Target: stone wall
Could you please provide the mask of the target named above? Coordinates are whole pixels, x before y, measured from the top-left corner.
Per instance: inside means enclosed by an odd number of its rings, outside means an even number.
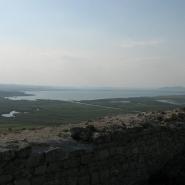
[[[129,185],[142,184],[159,171],[172,159],[183,151],[185,142],[185,129],[180,127],[167,127],[159,127],[119,129],[119,128],[109,133],[97,135],[94,140],[86,142],[76,141],[71,138],[59,141],[49,141],[46,143],[41,143],[13,142],[0,144],[0,185],[124,185]]]

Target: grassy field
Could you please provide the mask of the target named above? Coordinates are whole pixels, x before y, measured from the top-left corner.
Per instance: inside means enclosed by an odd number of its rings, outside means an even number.
[[[13,110],[20,112],[21,113],[16,115],[16,117],[10,118],[8,118],[0,117],[0,127],[33,127],[40,126],[65,124],[70,122],[75,123],[77,123],[84,120],[95,119],[106,115],[115,114],[122,112],[121,110],[106,108],[97,107],[93,106],[76,103],[60,101],[41,100],[33,101],[14,101],[2,98],[0,98],[0,114],[8,113]]]
[[[5,99],[0,92],[0,115],[2,114],[8,113],[13,110],[20,112],[20,114],[17,114],[16,117],[9,118],[5,118],[0,116],[0,128],[24,128],[33,127],[50,126],[54,126],[62,124],[73,123],[79,123],[80,121],[84,121],[94,119],[108,115],[114,115],[119,114],[140,112],[147,111],[151,111],[162,110],[173,109],[177,107],[183,106],[183,101],[185,104],[185,96],[174,96],[158,97],[148,98],[144,97],[138,98],[127,98],[111,99],[93,100],[77,102],[71,102],[59,101],[47,100],[27,101],[23,100],[19,101],[16,101]],[[158,102],[157,100],[163,100],[172,101],[178,104],[178,105],[169,104],[169,103]]]

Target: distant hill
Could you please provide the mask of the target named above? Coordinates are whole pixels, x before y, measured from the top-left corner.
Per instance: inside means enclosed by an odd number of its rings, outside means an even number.
[[[177,87],[164,87],[157,89],[161,91],[175,92],[185,92],[185,87],[179,86],[175,86]]]
[[[40,91],[45,90],[53,90],[57,89],[57,87],[45,86],[29,85],[25,85],[9,84],[0,84],[0,91],[10,91],[8,92],[14,91],[12,92],[19,91],[17,92],[24,91],[38,91],[42,90]]]

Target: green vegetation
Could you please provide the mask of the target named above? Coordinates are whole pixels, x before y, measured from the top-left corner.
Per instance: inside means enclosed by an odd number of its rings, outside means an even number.
[[[163,110],[172,109],[176,107],[185,106],[185,96],[160,96],[156,97],[146,97],[126,98],[120,98],[108,99],[94,100],[90,100],[80,101],[87,104],[92,104],[97,105],[110,107],[119,108],[125,113],[132,113],[137,112],[150,111]],[[161,102],[157,100],[163,100],[167,102]]]
[[[16,117],[8,118],[0,117],[0,127],[13,127],[17,126],[21,127],[21,126],[25,127],[29,126],[33,127],[37,126],[54,125],[64,124],[69,122],[76,123],[83,120],[94,119],[98,117],[107,115],[108,114],[115,114],[119,111],[110,109],[91,106],[87,105],[83,105],[76,103],[60,101],[41,100],[33,101],[17,101],[9,100],[2,98],[0,98],[0,114],[8,113],[13,110],[20,112],[20,114],[17,114]]]
[[[174,96],[158,97],[148,98],[144,97],[138,98],[128,98],[93,100],[84,101],[78,102],[72,102],[60,101],[48,100],[26,101],[27,100],[16,101],[5,99],[1,94],[0,101],[0,115],[3,114],[8,113],[13,110],[20,112],[20,114],[18,114],[14,117],[10,118],[0,117],[0,128],[25,128],[29,127],[52,126],[69,123],[78,123],[82,121],[94,119],[108,115],[113,115],[127,113],[132,113],[146,111],[151,111],[162,110],[173,109],[177,107],[184,106],[177,103],[185,103],[185,96]],[[176,102],[178,105],[161,102],[156,101],[158,100],[164,100]]]
[[[1,98],[6,97],[19,96],[26,96],[28,95],[23,92],[19,92],[7,91],[0,91],[0,96]]]

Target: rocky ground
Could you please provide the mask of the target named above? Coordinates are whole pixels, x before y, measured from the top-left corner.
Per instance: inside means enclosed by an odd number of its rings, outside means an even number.
[[[106,132],[106,130],[120,129],[127,129],[135,127],[147,127],[164,126],[173,127],[175,122],[175,126],[179,125],[180,126],[184,126],[185,120],[185,108],[183,109],[176,109],[172,111],[154,112],[148,112],[150,113],[145,112],[137,114],[121,115],[114,116],[112,117],[108,116],[97,120],[91,120],[77,124],[63,125],[55,127],[49,127],[30,129],[13,130],[5,131],[0,131],[0,141],[3,142],[15,141],[20,141],[24,140],[30,142],[42,142],[50,140],[55,140],[62,139],[68,137],[72,134],[73,137],[77,139],[83,139],[88,140],[93,131],[97,133],[102,132]],[[79,134],[83,135],[83,138],[79,138]],[[82,133],[85,133],[85,137]]]

